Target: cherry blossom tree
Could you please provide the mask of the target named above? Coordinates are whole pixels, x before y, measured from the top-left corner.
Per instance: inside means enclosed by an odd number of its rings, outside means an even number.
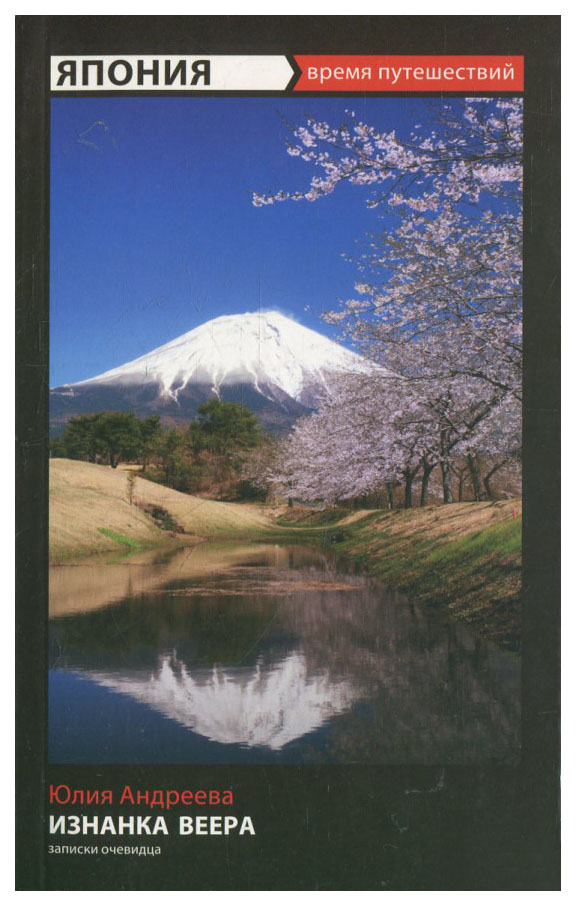
[[[352,401],[356,398],[348,392],[333,392],[316,413],[298,420],[292,435],[286,440],[280,475],[284,494],[305,501],[320,500],[331,504],[381,490],[387,482],[395,479],[400,473],[401,465],[389,431],[390,425],[389,412],[382,412],[376,421],[373,408],[354,406]]]
[[[420,482],[420,506],[427,505],[431,475],[439,470],[444,502],[452,502],[450,480],[452,468],[461,469],[462,462],[474,480],[473,466],[477,468],[478,488],[477,500],[481,497],[482,469],[487,496],[491,477],[507,463],[518,457],[520,442],[520,405],[511,395],[499,404],[481,403],[469,392],[468,382],[461,378],[453,379],[449,389],[444,382],[427,383],[424,389],[417,383],[375,368],[372,374],[343,375],[334,379],[316,412],[298,421],[291,435],[279,443],[273,461],[269,459],[259,471],[261,481],[275,487],[280,494],[306,501],[335,502],[384,492],[390,502],[393,487],[401,483],[404,489],[404,507],[412,507],[414,481]]]
[[[444,501],[451,502],[450,469],[455,457],[483,454],[508,462],[510,444],[505,422],[512,410],[518,415],[522,389],[521,257],[522,123],[521,99],[476,99],[444,105],[429,130],[416,128],[408,140],[361,122],[351,113],[347,122],[336,127],[312,119],[293,131],[287,152],[313,166],[315,172],[306,191],[257,194],[253,203],[259,206],[290,200],[315,202],[333,192],[343,181],[367,190],[367,204],[384,216],[358,263],[361,278],[356,285],[357,297],[341,302],[339,309],[325,314],[327,321],[340,325],[343,337],[396,377],[376,381],[359,404],[358,380],[339,385],[336,404],[327,401],[305,426],[297,428],[292,443],[298,453],[293,463],[313,462],[314,436],[340,438],[339,463],[350,470],[350,489],[391,476],[403,478],[406,503],[410,504],[412,482],[419,471],[422,478],[421,502],[425,502],[429,478],[436,466],[441,469]],[[362,447],[359,420],[369,428],[370,439]],[[355,450],[346,436],[346,426],[357,442]],[[316,451],[325,467],[328,450]]]
[[[470,98],[463,102],[444,103],[435,113],[433,127],[426,129],[418,125],[407,139],[403,139],[393,130],[386,132],[358,120],[354,112],[350,111],[346,121],[336,127],[309,117],[305,125],[293,128],[287,143],[287,153],[312,165],[315,170],[308,189],[292,192],[281,190],[254,194],[253,201],[256,206],[291,200],[312,202],[331,194],[342,181],[371,191],[367,201],[371,208],[386,202],[406,204],[418,211],[437,210],[444,199],[478,204],[486,194],[519,202],[522,176],[522,100],[517,98]]]

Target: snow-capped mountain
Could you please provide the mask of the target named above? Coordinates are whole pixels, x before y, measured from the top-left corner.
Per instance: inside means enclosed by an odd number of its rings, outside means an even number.
[[[110,409],[121,410],[132,409],[141,415],[159,413],[177,420],[193,418],[199,403],[212,396],[243,403],[256,412],[264,424],[281,427],[314,406],[334,375],[352,372],[367,372],[370,366],[367,360],[316,332],[275,311],[217,317],[132,361],[85,381],[60,386],[51,390],[51,406],[54,423],[62,422],[74,414]]]

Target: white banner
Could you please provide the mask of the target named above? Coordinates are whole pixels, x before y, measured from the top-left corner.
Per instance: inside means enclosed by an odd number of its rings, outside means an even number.
[[[95,55],[91,56],[51,56],[51,88],[52,92],[71,91],[250,91],[284,91],[295,74],[286,56],[265,55],[257,56],[229,56],[225,55],[207,56],[196,56]]]

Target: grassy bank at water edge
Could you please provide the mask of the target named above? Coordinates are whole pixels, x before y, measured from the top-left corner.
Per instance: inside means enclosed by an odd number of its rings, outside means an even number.
[[[200,538],[249,542],[322,544],[365,566],[368,571],[386,584],[406,594],[411,600],[433,607],[469,624],[475,632],[513,650],[520,644],[521,537],[521,502],[516,500],[487,503],[463,503],[396,511],[335,509],[322,511],[287,507],[277,520],[275,508],[221,502],[194,497],[151,482],[131,471],[58,458],[50,462],[50,555],[53,563],[73,562],[98,553],[113,552],[127,554],[147,548],[195,544]]]
[[[442,610],[483,636],[509,649],[518,649],[520,642],[521,614],[521,500],[452,504],[397,511],[359,511],[352,513],[341,510],[313,511],[301,509],[288,510],[280,520],[281,524],[300,528],[308,538],[313,528],[337,551],[364,565],[370,573],[416,602]]]
[[[196,542],[200,537],[243,537],[248,533],[265,531],[273,524],[270,512],[258,506],[225,503],[193,497],[148,481],[133,471],[65,459],[53,459],[50,463],[50,557],[53,562],[67,562],[99,552],[114,551],[128,553],[139,549]]]

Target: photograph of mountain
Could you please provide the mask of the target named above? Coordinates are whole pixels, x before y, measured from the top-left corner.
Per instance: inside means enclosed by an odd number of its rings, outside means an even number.
[[[518,98],[364,98],[356,111],[350,98],[56,97],[51,100],[50,681],[49,753],[54,764],[427,764],[514,763],[520,752],[520,653],[522,313],[522,101]]]
[[[54,422],[60,417],[63,421],[74,415],[111,409],[133,411],[137,414],[158,413],[180,421],[190,420],[196,416],[198,404],[212,397],[245,405],[258,414],[261,423],[276,427],[290,426],[297,417],[313,410],[325,393],[331,377],[351,373],[369,373],[370,365],[361,356],[276,311],[258,311],[239,315],[222,316],[206,323],[133,361],[88,380],[52,389],[51,405]]]

